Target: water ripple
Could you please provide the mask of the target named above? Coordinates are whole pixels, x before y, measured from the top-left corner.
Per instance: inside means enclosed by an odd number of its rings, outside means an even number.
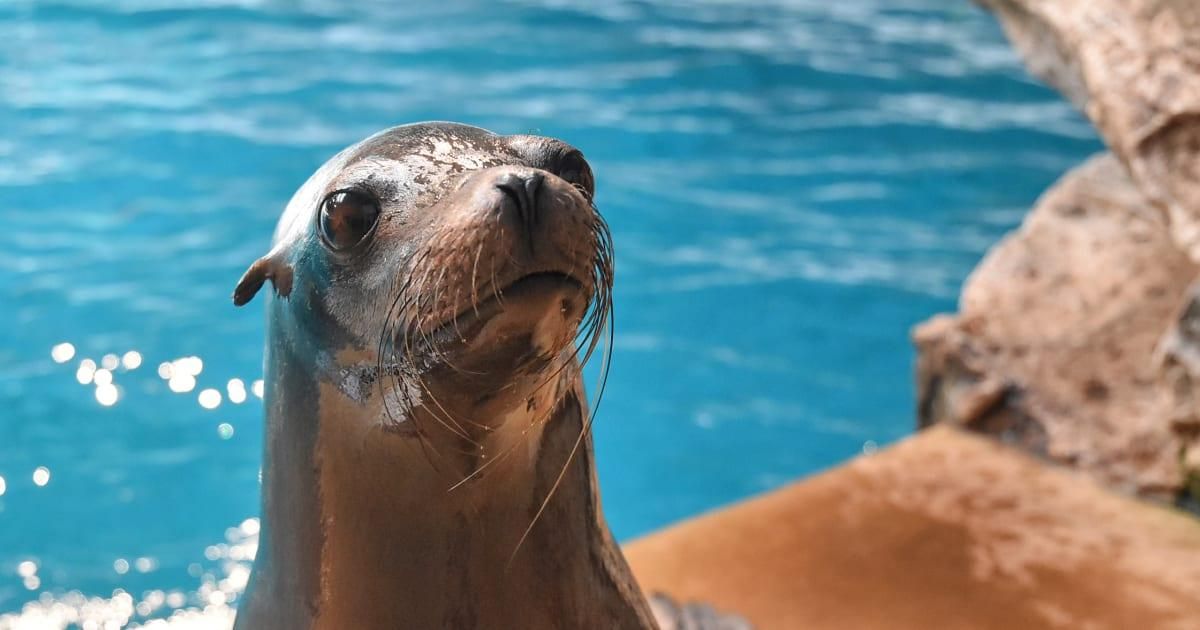
[[[261,440],[262,315],[229,307],[229,292],[246,265],[263,252],[281,207],[313,169],[340,147],[388,125],[423,119],[460,120],[506,132],[557,135],[585,150],[598,176],[597,202],[612,226],[617,250],[617,334],[613,370],[595,438],[609,521],[623,538],[818,469],[905,434],[913,424],[908,327],[931,313],[952,308],[960,283],[988,246],[1015,224],[1041,189],[1100,145],[1081,116],[1027,76],[991,19],[967,3],[938,0],[658,0],[399,3],[381,0],[11,0],[0,3],[0,282],[0,612],[0,628],[53,627],[84,618],[185,627],[227,627],[249,552],[221,534],[257,509]],[[136,369],[122,363],[130,351],[146,361]]]

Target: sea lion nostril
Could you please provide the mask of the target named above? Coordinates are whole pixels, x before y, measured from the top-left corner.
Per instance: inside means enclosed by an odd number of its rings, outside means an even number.
[[[543,175],[539,173],[531,173],[527,175],[520,175],[513,173],[508,173],[499,177],[495,185],[509,197],[515,207],[520,222],[528,228],[532,228],[538,220],[537,211],[537,195],[544,179]]]
[[[267,404],[262,472],[264,526],[259,556],[236,620],[238,630],[480,627],[541,629],[574,626],[650,629],[656,627],[599,509],[590,436],[593,417],[583,397],[583,366],[608,339],[613,273],[610,234],[597,209],[567,184],[587,183],[588,172],[558,166],[565,144],[548,138],[509,138],[449,122],[401,126],[369,138],[333,157],[302,186],[280,218],[274,243],[238,284],[235,300],[244,303],[269,280],[280,298],[268,305]]]

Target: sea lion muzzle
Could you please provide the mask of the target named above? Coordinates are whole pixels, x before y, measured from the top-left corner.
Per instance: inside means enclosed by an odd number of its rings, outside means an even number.
[[[654,620],[603,520],[597,494],[581,368],[610,331],[613,272],[612,243],[607,226],[595,208],[593,172],[579,151],[558,140],[533,136],[502,136],[463,124],[427,123],[390,129],[346,149],[326,163],[297,191],[280,219],[270,251],[249,267],[234,292],[235,304],[247,303],[269,279],[276,291],[266,302],[267,330],[262,542],[236,628],[259,630],[438,628],[652,628]]]

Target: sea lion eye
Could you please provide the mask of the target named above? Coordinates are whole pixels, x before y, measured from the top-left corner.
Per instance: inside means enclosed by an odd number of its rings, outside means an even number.
[[[322,238],[329,247],[336,251],[344,251],[352,248],[365,238],[376,223],[380,212],[379,204],[375,197],[364,191],[353,189],[335,191],[324,199],[320,210],[319,225]]]
[[[581,188],[585,195],[590,199],[594,194],[594,179],[590,168],[582,154],[577,150],[573,150],[560,158],[555,170],[557,175],[569,183]]]

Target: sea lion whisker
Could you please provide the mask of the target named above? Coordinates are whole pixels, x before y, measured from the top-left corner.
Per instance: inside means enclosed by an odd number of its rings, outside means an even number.
[[[425,459],[434,469],[438,473],[444,472],[439,465],[440,461],[444,460],[444,456],[431,441],[423,428],[418,425],[418,430],[416,434]],[[435,457],[430,457],[430,452],[432,452]]]
[[[418,428],[418,433],[424,436],[425,432],[425,427],[421,425],[419,413],[415,413],[415,402],[413,398],[413,393],[403,381],[401,375],[396,373],[394,386],[407,404],[413,424]],[[430,414],[434,420],[451,432],[464,439],[468,439],[464,430],[457,431],[449,425],[431,409]],[[433,397],[425,384],[425,380],[420,373],[413,375],[416,386],[428,396]],[[434,454],[440,456],[440,452],[433,447]]]
[[[416,273],[409,273],[396,292],[396,296],[387,312],[385,313],[383,329],[381,333],[379,359],[382,364],[383,354],[382,349],[386,346],[394,347],[394,337],[397,325],[402,316],[402,312],[407,308],[407,304],[412,300],[408,293],[416,277]],[[415,256],[410,270],[424,261],[428,254],[428,250],[423,250]]]
[[[384,357],[390,355],[395,359],[394,352],[387,349],[386,333],[381,338],[377,354],[376,375],[376,383],[379,394],[381,407],[390,422],[395,425],[402,423],[404,419],[398,418],[392,407],[392,402],[387,394],[386,384],[390,379],[395,381],[393,385],[393,390],[398,390],[400,386],[397,375],[385,368]]]
[[[395,317],[388,315],[392,325],[385,327],[383,341],[394,348],[397,330],[404,331],[402,339],[403,345],[399,363],[399,370],[389,373],[393,388],[404,400],[406,407],[406,417],[413,423],[422,442],[422,449],[428,459],[430,449],[441,458],[440,452],[427,442],[426,429],[421,425],[419,414],[412,413],[415,408],[415,402],[412,397],[412,388],[404,382],[405,376],[403,366],[408,364],[410,373],[409,378],[416,380],[421,387],[425,389],[420,369],[413,360],[414,356],[410,332],[412,328],[411,320],[419,312],[420,292],[414,295],[408,294],[409,290],[420,276],[422,283],[427,274],[423,276],[413,273],[407,279],[395,301],[396,309]],[[391,410],[386,393],[381,394],[390,419],[398,425],[402,420],[397,421]],[[430,256],[430,250],[426,249],[416,258],[415,263],[422,262]]]
[[[428,397],[445,416],[441,418],[434,409],[429,410],[432,417],[457,436],[474,445],[479,446],[478,442],[471,438],[467,431],[457,419],[442,404],[427,385],[422,377],[418,376],[417,382]],[[425,344],[436,358],[457,371],[462,372],[444,356],[435,340],[430,341],[430,336],[423,331],[418,323],[418,330],[422,334]],[[435,281],[433,295],[433,304],[435,309],[440,305],[441,291],[446,268],[442,267],[441,272]]]
[[[469,419],[458,419],[446,409],[425,383],[424,378],[418,375],[418,383],[427,396],[434,402],[436,406],[446,414],[445,419],[463,432],[458,436],[477,446],[482,446],[468,435],[463,423],[468,424],[485,431],[492,430],[488,426]]]
[[[446,415],[443,419],[434,409],[428,409],[432,417],[440,424],[455,435],[471,443],[478,445],[469,435],[466,430],[445,408],[427,385],[422,374],[418,372],[414,376],[417,384],[428,398]],[[404,338],[409,341],[410,335],[406,334]],[[420,414],[412,414],[415,416]]]
[[[602,354],[601,372],[598,379],[597,391],[593,400],[589,407],[589,425],[592,417],[594,418],[599,409],[603,396],[606,391],[608,378],[611,365],[613,341],[615,337],[613,319],[607,319],[604,327],[606,331]]]
[[[580,356],[583,351],[583,347],[586,342],[582,341],[592,337],[594,332],[592,328],[581,326],[579,332],[575,338],[582,340],[574,345],[571,352],[565,356],[558,367],[553,370],[550,374],[531,390],[531,393],[535,393],[556,380],[564,371],[574,365],[582,369],[582,365],[587,363],[586,357],[580,361]],[[568,341],[563,347],[556,350],[555,354],[562,357],[565,346],[572,343]]]
[[[483,472],[494,465],[502,461],[512,453],[518,447],[522,445],[522,441],[528,434],[534,425],[532,424],[521,431],[517,439],[498,455],[490,459],[483,464],[477,467],[470,473],[454,484],[447,489],[447,493],[452,492],[467,483],[472,479],[477,477]]]
[[[417,290],[414,296],[414,300],[408,305],[409,323],[409,329],[415,328],[418,333],[424,333],[425,320],[428,317],[432,317],[432,313],[426,313],[426,307],[429,306],[429,311],[436,309],[437,299],[436,291],[437,287],[428,285],[435,264],[421,265],[419,279],[414,286]],[[430,258],[435,257],[432,252]]]
[[[429,333],[425,330],[426,320],[432,318],[438,303],[437,286],[431,287],[425,285],[431,272],[427,266],[420,281],[416,286],[420,289],[417,298],[410,308],[410,314],[405,328],[406,334],[414,330],[419,337],[423,348],[432,354],[436,361],[441,358],[437,348],[433,343]],[[430,311],[425,313],[426,309],[421,298],[427,298]]]
[[[384,324],[380,342],[381,345],[395,349],[395,340],[396,331],[406,322],[408,312],[413,301],[416,297],[409,294],[409,289],[412,285],[415,275],[410,275],[399,289],[390,309],[385,315]],[[406,346],[403,352],[406,359],[411,357],[410,348]]]
[[[558,489],[581,445],[585,437],[590,431],[607,385],[608,373],[611,366],[611,349],[614,336],[613,328],[611,319],[606,318],[605,328],[608,330],[597,393],[592,404],[589,404],[589,412],[571,449],[566,460],[546,496],[520,538],[509,558],[508,565],[510,565]]]
[[[599,508],[590,434],[608,381],[613,341],[612,238],[591,197],[592,169],[577,150],[554,139],[503,135],[452,123],[425,123],[386,131],[336,154],[296,192],[279,222],[269,252],[252,269],[236,293],[240,304],[268,274],[282,297],[268,305],[268,386],[274,395],[266,405],[262,549],[252,580],[275,587],[246,590],[236,628],[370,628],[459,626],[555,628],[563,618],[562,602],[571,602],[571,616],[608,627],[655,628],[649,609],[625,563],[594,560],[621,558]],[[602,348],[604,361],[590,410],[582,370]],[[485,588],[506,579],[519,580],[518,590]],[[462,563],[463,550],[484,551]],[[498,552],[497,562],[478,562]]]
[[[574,351],[566,357],[558,367],[554,369],[550,376],[544,379],[537,385],[530,390],[531,395],[537,393],[547,386],[555,382],[560,378],[562,374],[574,365],[577,365],[577,353]]]
[[[446,267],[442,266],[441,271],[434,282],[432,309],[425,316],[421,324],[422,334],[436,360],[449,363],[443,352],[440,344],[436,338],[436,332],[435,327],[437,323],[434,317],[441,309],[443,281],[446,273]],[[458,371],[455,366],[450,365],[451,369]]]
[[[582,425],[579,433],[565,461],[546,496],[541,503],[538,509],[516,544],[506,564],[506,568],[511,567],[512,563],[523,544],[528,538],[534,527],[560,486],[590,427],[593,415],[589,414],[588,418]]]
[[[476,317],[480,317],[477,285],[479,260],[484,248],[484,243],[481,239],[472,267],[471,278],[471,298],[472,308]]]
[[[384,314],[384,319],[379,341],[376,348],[377,361],[376,366],[376,383],[378,387],[382,407],[392,422],[398,422],[392,413],[384,385],[386,381],[383,376],[384,366],[384,357],[390,354],[394,356],[394,350],[388,351],[393,345],[394,325],[398,315],[397,310],[400,306],[401,301],[406,298],[407,288],[412,281],[411,274],[396,291],[396,295],[388,309]],[[421,254],[416,259],[420,260]]]
[[[377,382],[380,394],[381,408],[391,424],[396,427],[407,420],[413,423],[425,458],[435,470],[441,470],[434,458],[430,456],[430,449],[440,458],[440,453],[427,442],[418,417],[410,412],[415,408],[409,389],[403,382],[405,363],[411,364],[410,355],[406,352],[397,357],[394,345],[394,324],[400,317],[398,312],[394,318],[392,312],[399,308],[401,300],[406,297],[402,289],[397,295],[386,316],[377,351]],[[390,383],[393,391],[405,400],[403,416],[398,419],[392,407],[392,400],[387,394],[385,383]],[[393,367],[384,367],[384,357],[393,358]]]
[[[461,330],[459,321],[461,317],[454,316],[451,322],[456,335],[460,341],[465,341],[464,337]],[[461,286],[456,286],[453,300],[454,308],[457,309],[459,304],[459,291],[461,290]]]
[[[504,303],[503,298],[500,292],[500,288],[497,279],[495,267],[495,260],[493,257],[490,262],[491,287],[494,298],[500,306],[502,308],[504,308]]]
[[[430,312],[424,315],[419,325],[423,343],[433,355],[434,359],[446,365],[456,372],[467,373],[447,357],[437,338],[435,327],[437,323],[433,318],[441,309],[443,283],[447,269],[443,265],[441,271],[434,282],[433,295]],[[453,319],[450,323],[457,328],[457,318],[451,311]],[[427,320],[429,330],[425,330]],[[457,294],[454,302],[457,303]]]
[[[608,331],[609,335],[604,354],[604,365],[598,387],[599,391],[581,433],[556,481],[514,550],[513,558],[529,534],[556,491],[579,446],[579,439],[589,431],[602,395],[607,383],[607,375],[611,360],[612,328],[609,316],[611,312],[611,241],[607,240],[606,225],[602,225],[593,231],[600,252],[593,267],[593,296],[592,306],[578,336],[582,340],[552,373],[534,388],[534,393],[552,382],[565,370],[574,365],[585,364],[604,337],[604,331]],[[463,485],[512,452],[521,443],[519,439],[497,457],[480,466],[449,489],[451,491]],[[577,361],[586,344],[588,350],[582,361]],[[523,438],[530,428],[526,428],[521,434]]]
[[[446,364],[456,371],[462,374],[479,375],[483,375],[485,372],[468,370],[452,362],[447,360]],[[467,341],[462,333],[459,322],[462,317],[455,315],[452,321],[452,324],[456,335],[461,343]],[[459,293],[461,286],[455,288],[455,294],[453,302],[455,309],[458,309],[459,299]],[[476,313],[478,317],[478,311],[476,307]]]
[[[597,334],[602,330],[601,323],[606,321],[611,304],[611,294],[607,288],[612,286],[610,281],[604,281],[600,279],[593,279],[594,295],[589,315],[581,325],[576,337],[579,341],[572,353],[552,374],[533,390],[537,391],[552,381],[565,369],[573,364],[586,365],[597,342]],[[581,358],[585,346],[589,347],[587,353]]]
[[[538,384],[529,393],[535,393],[554,381],[570,366],[586,364],[588,356],[580,360],[580,356],[587,339],[593,338],[597,327],[597,322],[602,321],[604,315],[596,314],[606,308],[607,299],[594,280],[593,298],[590,302],[589,315],[580,325],[574,339],[579,340],[575,345],[570,340],[564,341],[562,346],[553,350],[551,354],[563,358],[558,367],[554,369]],[[572,352],[564,357],[563,352],[567,345],[574,345]],[[516,387],[517,383],[510,383],[506,387],[511,389]]]
[[[423,378],[418,378],[418,383],[424,392],[445,415],[444,417],[440,417],[433,409],[429,409],[430,415],[444,427],[458,437],[468,442],[477,447],[481,446],[478,442],[474,440],[451,414],[445,408],[429,388],[426,384]],[[470,453],[474,451],[461,451],[465,453]]]
[[[594,317],[589,319],[588,325],[586,329],[590,332],[586,338],[587,349],[580,362],[586,364],[590,359],[599,342],[599,335],[606,323],[610,320],[611,314],[611,298],[607,292],[597,297],[598,303],[594,312]]]

